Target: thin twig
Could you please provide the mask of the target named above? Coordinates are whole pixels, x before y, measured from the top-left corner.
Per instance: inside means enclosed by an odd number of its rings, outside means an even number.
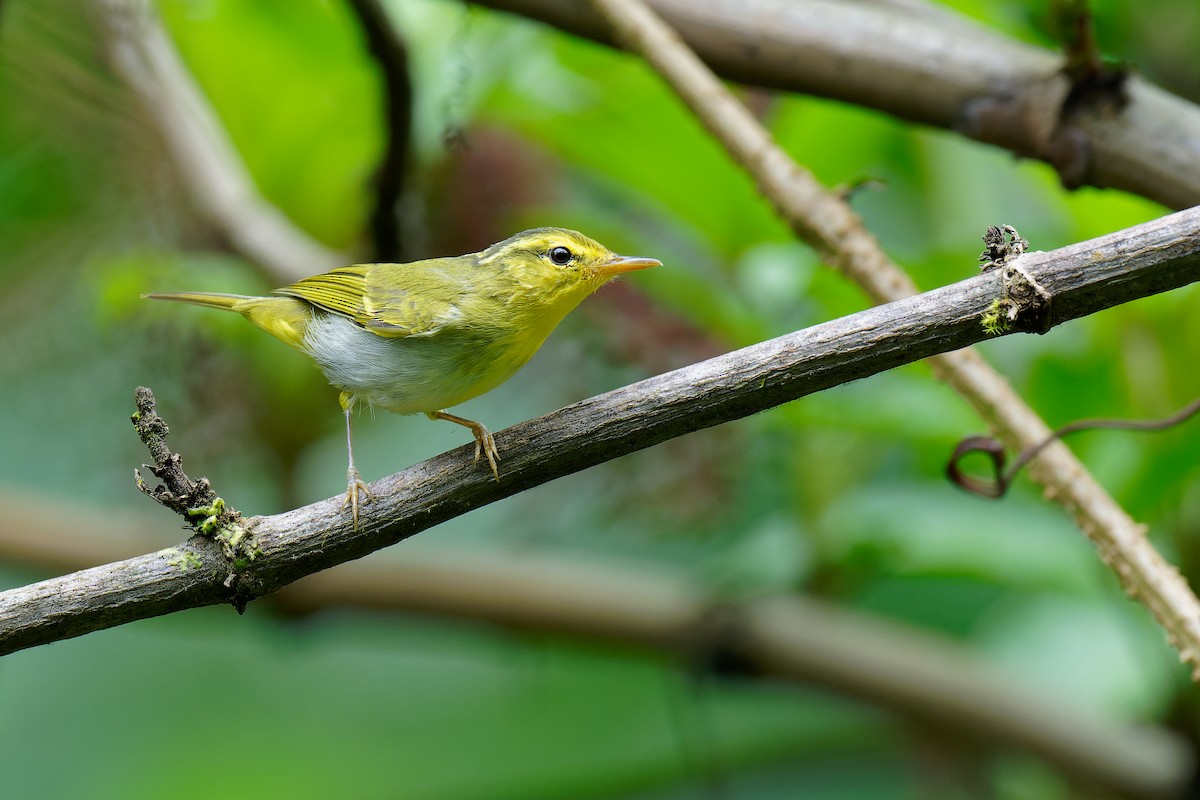
[[[165,441],[170,429],[157,412],[155,399],[150,389],[139,386],[135,392],[136,410],[131,419],[140,439],[147,447],[155,463],[143,466],[166,484],[152,488],[144,480],[139,469],[134,471],[136,487],[144,494],[182,517],[195,532],[218,543],[228,564],[224,586],[231,590],[231,602],[242,612],[249,598],[236,588],[239,573],[260,554],[255,539],[247,530],[240,513],[217,495],[206,478],[193,481],[183,470],[181,455],[170,450]]]
[[[913,293],[913,282],[885,254],[858,216],[840,196],[821,187],[813,176],[794,162],[671,29],[640,0],[593,0],[618,36],[657,69],[734,158],[754,179],[797,233],[831,263],[858,283],[877,302],[890,302]],[[1143,526],[1134,522],[1060,442],[1046,448],[1034,462],[1033,478],[1047,488],[1046,494],[1068,510],[1128,591],[1149,609],[1186,662],[1192,666],[1194,679],[1200,680],[1200,601],[1177,571],[1149,543]],[[1051,431],[999,375],[970,350],[930,359],[936,374],[960,392],[1010,446],[1020,450],[1046,439]],[[1045,331],[1053,322],[1049,319],[1061,312],[1051,300],[1043,310],[1048,316],[1035,327]],[[1200,268],[1193,254],[1182,267],[1194,278]],[[1030,282],[1044,295],[1052,282],[1036,280]],[[1112,277],[1114,289],[1126,280],[1118,273]],[[1195,242],[1179,243],[1180,247],[1195,248]],[[1018,263],[1027,264],[1034,254],[1029,254]]]
[[[1200,398],[1175,413],[1161,420],[1094,418],[1078,420],[1055,429],[1048,437],[1020,453],[1013,463],[1005,469],[1006,457],[1002,444],[990,437],[975,436],[964,438],[955,449],[947,465],[947,475],[950,480],[967,491],[988,498],[1000,498],[1005,495],[1019,471],[1044,449],[1055,441],[1078,432],[1100,430],[1123,430],[1144,432],[1165,430],[1180,424],[1200,412]],[[967,475],[961,469],[961,460],[970,453],[984,453],[992,463],[995,477],[991,480],[984,480]]]

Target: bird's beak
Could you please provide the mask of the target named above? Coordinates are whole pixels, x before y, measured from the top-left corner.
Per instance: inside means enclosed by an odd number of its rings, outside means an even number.
[[[597,265],[596,270],[603,275],[610,276],[632,271],[661,266],[662,262],[653,258],[618,256],[614,255],[609,261]]]

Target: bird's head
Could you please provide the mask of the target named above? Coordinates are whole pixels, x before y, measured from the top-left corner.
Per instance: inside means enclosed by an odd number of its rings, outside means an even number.
[[[492,246],[477,255],[480,267],[492,267],[533,296],[540,296],[551,303],[572,298],[575,303],[608,281],[623,273],[661,265],[660,261],[651,258],[618,256],[591,238],[572,230],[560,228],[538,228],[524,231]]]

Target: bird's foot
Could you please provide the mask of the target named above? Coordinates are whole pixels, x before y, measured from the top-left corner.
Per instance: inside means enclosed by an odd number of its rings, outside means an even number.
[[[498,462],[500,458],[493,434],[482,423],[456,416],[445,411],[425,412],[430,419],[440,419],[464,426],[472,432],[475,440],[475,448],[474,463],[478,463],[482,455],[486,457],[495,480],[499,483]]]
[[[351,505],[353,525],[354,529],[358,529],[358,514],[360,503],[360,492],[362,496],[362,504],[371,501],[372,496],[367,486],[362,480],[360,475],[355,467],[350,467],[347,472],[347,492],[341,508]]]
[[[481,455],[485,455],[494,477],[499,483],[498,464],[500,458],[493,434],[481,423],[476,422],[470,427],[475,439],[475,446],[474,463],[478,464]]]

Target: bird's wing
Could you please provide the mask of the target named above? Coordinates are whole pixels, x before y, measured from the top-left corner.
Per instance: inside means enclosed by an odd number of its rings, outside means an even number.
[[[346,317],[379,336],[392,338],[432,335],[459,320],[462,315],[457,303],[460,288],[450,274],[425,262],[416,262],[411,264],[366,264],[343,267],[305,279],[274,292],[299,298],[327,311]],[[399,280],[396,271],[403,271]]]

